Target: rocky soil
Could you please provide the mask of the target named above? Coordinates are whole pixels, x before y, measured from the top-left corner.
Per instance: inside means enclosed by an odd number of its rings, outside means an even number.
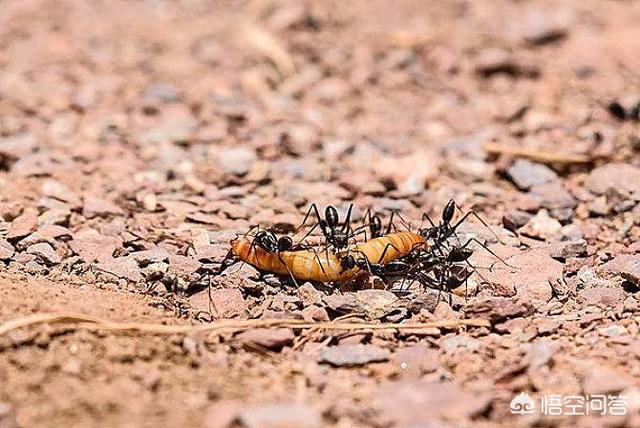
[[[397,330],[269,327],[183,334],[132,334],[60,324],[14,329],[0,337],[0,427],[60,426],[337,427],[640,426],[640,240],[640,1],[404,1],[306,2],[258,0],[250,2],[4,0],[0,17],[0,323],[38,313],[75,312],[111,321],[200,326],[223,320],[299,319],[314,323],[335,320],[393,324],[451,321],[448,326]],[[467,288],[446,296],[413,285],[408,294],[394,295],[377,280],[354,284],[294,284],[238,263],[212,279],[233,238],[258,224],[285,233],[295,232],[310,204],[337,206],[342,216],[353,202],[357,225],[368,207],[386,219],[394,209],[415,226],[425,211],[437,219],[449,198],[484,217],[500,240],[473,218],[461,227],[462,234],[487,243],[511,268],[477,246],[471,263],[478,268]],[[509,401],[522,391],[537,399],[545,395],[625,395],[629,412],[624,416],[511,415]],[[482,319],[486,326],[461,326],[464,319]]]

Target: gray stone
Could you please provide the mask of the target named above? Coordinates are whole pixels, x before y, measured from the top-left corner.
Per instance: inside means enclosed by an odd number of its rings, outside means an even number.
[[[287,404],[270,404],[254,406],[246,408],[240,411],[237,418],[243,427],[250,428],[320,428],[323,426],[320,414],[313,407],[303,404],[285,403]]]
[[[292,343],[295,336],[290,328],[278,328],[274,329],[268,328],[257,328],[242,332],[235,337],[240,343],[252,343],[270,349],[279,349],[286,345],[288,345]]]
[[[419,424],[430,424],[430,420],[443,418],[455,420],[477,416],[485,411],[491,403],[491,395],[487,393],[469,392],[462,389],[456,384],[448,382],[439,383],[413,380],[395,381],[384,383],[380,386],[376,394],[381,411],[384,416],[392,421],[394,426],[422,426]]]
[[[32,245],[27,248],[27,253],[35,255],[42,262],[47,265],[51,265],[60,264],[61,260],[60,256],[56,253],[53,247],[47,243],[43,242]]]
[[[640,192],[640,168],[626,163],[609,163],[595,169],[591,172],[585,183],[586,187],[592,192],[599,195],[605,194],[610,189],[620,192],[632,193],[636,192]]]
[[[326,348],[320,353],[319,362],[329,363],[334,366],[350,366],[363,365],[369,363],[389,360],[390,354],[389,350],[372,345],[359,345],[339,345]]]
[[[633,255],[619,255],[609,262],[604,265],[604,269],[608,272],[618,274],[626,280],[631,282],[636,285],[640,284],[640,254]]]
[[[507,169],[507,174],[517,187],[521,190],[529,190],[532,186],[544,184],[557,180],[558,178],[556,173],[544,164],[535,163],[525,159],[517,159],[512,166]]]

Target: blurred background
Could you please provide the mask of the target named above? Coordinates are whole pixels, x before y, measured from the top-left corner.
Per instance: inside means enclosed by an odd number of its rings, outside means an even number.
[[[254,222],[287,212],[312,200],[321,204],[350,199],[382,208],[428,209],[455,195],[463,205],[471,192],[492,193],[494,186],[486,184],[501,166],[486,161],[505,145],[555,151],[609,154],[628,149],[628,141],[615,141],[604,105],[638,88],[640,37],[638,1],[401,1],[309,2],[260,0],[248,2],[204,1],[3,1],[0,16],[0,167],[11,174],[2,178],[2,196],[38,197],[41,183],[12,177],[51,177],[74,192],[83,192],[140,206],[145,197],[155,209],[170,208],[178,216],[179,204],[172,195],[204,195],[208,201],[242,197],[239,210],[262,213]],[[220,229],[245,227],[238,213],[211,222]],[[594,132],[603,138],[594,147]],[[487,152],[487,142],[498,146]]]

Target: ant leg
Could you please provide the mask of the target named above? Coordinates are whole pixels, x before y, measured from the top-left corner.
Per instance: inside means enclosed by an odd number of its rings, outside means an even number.
[[[278,255],[278,259],[286,269],[288,273],[293,281],[296,288],[300,288],[299,284],[297,282],[295,277],[289,268],[289,267],[284,261],[280,255]]]
[[[421,222],[422,223],[423,223],[425,219],[428,220],[428,221],[432,228],[435,228],[436,226],[435,224],[430,217],[425,211],[422,215]],[[422,228],[422,224],[421,225]]]
[[[349,206],[342,229],[343,232],[347,232],[350,230],[350,226],[351,216],[354,204],[352,202]]]
[[[394,216],[396,215],[396,211],[392,211],[391,215],[389,219],[389,222],[385,230],[384,235],[387,235],[391,232],[392,226],[394,230],[396,230],[395,226],[393,223]],[[400,217],[399,213],[398,216]]]
[[[245,237],[249,236],[250,232],[257,228],[259,232],[260,226],[258,225],[253,225],[243,236],[243,238],[247,238]]]
[[[475,238],[470,238],[465,244],[460,247],[461,248],[466,248],[471,242],[475,242],[485,249],[488,252],[495,257],[506,266],[512,268],[512,269],[516,269],[516,267],[509,264],[503,259],[499,256],[486,245]]]
[[[394,248],[399,254],[400,252],[400,251],[393,243],[389,243],[385,245],[385,246],[382,253],[377,262],[377,264],[382,264],[382,262],[384,259],[384,257],[389,248]]]
[[[311,227],[305,235],[298,241],[298,245],[303,243],[303,241],[309,237],[314,230],[318,227],[319,223],[317,223],[312,227]],[[325,237],[325,242],[326,240],[326,235]]]
[[[478,268],[473,265],[468,261],[465,261],[465,262],[480,278],[484,283],[489,283],[490,281],[479,272]]]
[[[315,256],[315,258],[317,261],[319,267],[325,277],[325,279],[328,279],[328,276],[325,270],[324,269],[322,262],[317,253]],[[328,260],[328,254],[327,256],[327,262]]]
[[[500,238],[490,227],[474,210],[470,210],[453,226],[450,229],[454,235],[456,230],[468,217],[472,216],[482,223],[482,225],[490,231],[490,232],[496,239],[499,243],[503,244],[503,242]]]
[[[354,239],[359,235],[360,235],[364,234],[365,238],[365,243],[367,240],[367,234],[366,229],[359,229],[361,230],[355,229],[351,235],[350,233],[350,237]]]
[[[319,224],[322,219],[322,218],[315,203],[312,203],[309,208],[304,218],[302,223],[298,228],[298,230],[302,228],[305,225],[308,218],[312,213],[315,214],[316,217],[318,221]]]
[[[399,212],[394,210],[391,214],[389,222],[386,229],[385,230],[385,234],[391,233],[390,232],[392,227],[395,232],[397,228],[393,222],[394,216],[398,217],[402,225],[407,231],[411,231],[411,227],[410,223],[407,223],[405,219],[401,216]]]
[[[221,275],[224,270],[229,266],[225,266],[229,260],[234,260],[235,256],[230,248],[227,253],[221,262],[220,266],[218,270],[215,274],[216,276]]]

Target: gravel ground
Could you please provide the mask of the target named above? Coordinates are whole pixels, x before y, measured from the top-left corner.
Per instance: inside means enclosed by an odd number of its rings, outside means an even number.
[[[269,328],[149,335],[48,324],[13,330],[0,336],[0,427],[58,426],[337,427],[640,426],[640,154],[640,1],[324,1],[102,1],[4,0],[0,17],[0,323],[43,312],[74,312],[111,321],[200,326],[219,321],[297,319],[320,323],[335,320],[398,323],[441,323],[415,330]],[[351,202],[359,225],[367,208],[387,219],[395,209],[415,227],[424,211],[437,219],[450,198],[465,212],[472,209],[488,222],[500,241],[474,218],[464,223],[461,233],[487,243],[511,268],[477,246],[471,263],[478,268],[466,286],[443,298],[436,291],[412,285],[409,293],[395,295],[376,279],[346,284],[298,284],[237,263],[212,279],[233,238],[258,224],[287,234],[296,230],[311,203],[336,206],[342,217]],[[509,403],[521,391],[537,400],[547,395],[625,395],[627,415],[513,415]],[[481,322],[462,327],[467,318]]]

